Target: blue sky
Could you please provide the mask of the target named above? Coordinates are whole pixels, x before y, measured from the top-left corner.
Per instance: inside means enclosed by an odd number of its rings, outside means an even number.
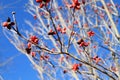
[[[6,61],[10,58],[14,56],[16,56],[13,60],[12,60],[7,64],[3,67],[0,67],[0,73],[4,78],[4,80],[39,80],[37,74],[37,73],[32,67],[32,66],[26,56],[22,54],[18,51],[15,48],[5,37],[2,32],[2,29],[0,25],[0,63],[2,63]],[[25,23],[24,25],[22,20],[30,18],[28,17],[29,15],[24,10],[28,2],[28,0],[16,0],[16,3],[15,0],[0,0],[0,22],[3,21],[5,21],[8,16],[12,17],[11,13],[12,11],[16,11],[17,14],[16,14],[18,25],[25,26]],[[120,4],[120,1],[118,0],[112,0],[114,1],[119,4]],[[19,55],[17,56],[15,55]]]

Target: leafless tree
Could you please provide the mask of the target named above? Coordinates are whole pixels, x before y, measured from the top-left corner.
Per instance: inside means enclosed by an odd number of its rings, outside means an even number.
[[[36,0],[36,2],[33,0],[29,0],[29,3],[27,9],[26,7],[26,11],[34,17],[34,21],[32,20],[25,20],[26,24],[28,24],[30,28],[22,29],[17,24],[17,22],[15,16],[15,12],[11,13],[13,14],[13,21],[11,21],[9,17],[6,22],[3,23],[3,31],[5,35],[14,46],[25,55],[26,55],[31,62],[34,66],[34,68],[38,71],[40,78],[40,80],[57,80],[62,79],[67,80],[65,79],[78,80],[120,80],[120,66],[119,62],[120,50],[120,40],[119,42],[120,37],[118,27],[119,12],[119,8],[120,6],[116,4],[114,4],[113,0]]]

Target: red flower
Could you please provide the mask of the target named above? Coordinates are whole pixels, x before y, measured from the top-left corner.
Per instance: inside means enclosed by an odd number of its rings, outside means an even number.
[[[36,53],[35,52],[31,52],[32,57],[35,57],[36,55]]]
[[[78,24],[78,21],[77,20],[72,23],[74,24]]]
[[[82,3],[85,4],[87,2],[84,0],[82,0]]]
[[[57,33],[51,29],[48,33],[48,35],[55,35]]]
[[[37,44],[38,44],[39,39],[35,36],[31,36],[30,39],[31,42]]]
[[[79,65],[77,64],[73,64],[72,69],[73,71],[77,71],[79,69]]]
[[[41,3],[39,6],[41,8],[46,4]]]
[[[48,60],[49,58],[49,56],[47,55],[41,55],[40,58],[40,60]]]
[[[82,47],[86,47],[91,43],[87,42],[83,42],[85,41],[83,39],[79,39],[81,40],[78,40],[77,44],[81,45],[79,46]]]
[[[81,9],[80,8],[80,2],[79,4],[78,0],[72,0],[72,4],[71,5],[67,3],[66,4],[67,7],[71,8],[75,8],[77,10]]]
[[[11,29],[11,27],[16,23],[12,22],[3,22],[2,26],[4,27],[8,27],[6,28]]]
[[[29,53],[30,55],[31,49],[31,48],[27,48],[25,49],[28,55]]]
[[[83,45],[84,46],[86,47],[89,46],[90,43],[88,42],[84,42]]]
[[[49,0],[43,0],[44,2],[49,3],[51,1]]]
[[[9,24],[9,22],[3,22],[2,26],[5,27],[7,27]]]
[[[45,55],[45,57],[44,55],[45,59],[49,59],[49,56]]]
[[[95,36],[93,35],[96,34],[92,31],[88,31],[87,33],[89,37]]]
[[[64,28],[62,28],[61,33],[64,34],[66,33],[66,27]]]
[[[35,19],[37,19],[37,16],[35,15],[32,17]]]
[[[73,71],[77,71],[78,70],[81,65],[82,67],[82,64],[73,64],[72,69]]]
[[[28,48],[31,48],[31,44],[30,41],[27,45]]]
[[[36,2],[40,3],[44,0],[36,0]]]
[[[60,24],[59,26],[58,24],[57,31],[60,31],[61,33],[62,28],[61,30]]]
[[[67,70],[64,70],[63,72],[64,74],[67,73]]]
[[[12,20],[8,17],[5,23],[4,21],[2,25],[4,27],[8,27],[6,28],[11,29],[12,26],[16,24],[15,23],[10,21]]]
[[[102,59],[97,56],[95,56],[94,55],[93,60],[95,60],[96,64],[98,64],[98,62],[102,61],[100,60]]]
[[[51,0],[36,0],[37,3],[40,3],[39,7],[42,8],[42,7],[47,5],[50,1]]]
[[[80,44],[85,41],[82,39],[81,39],[77,41],[77,44]]]

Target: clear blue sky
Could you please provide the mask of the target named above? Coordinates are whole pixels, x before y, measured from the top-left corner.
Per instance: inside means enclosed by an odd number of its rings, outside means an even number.
[[[37,76],[38,76],[36,71],[32,68],[32,66],[27,58],[16,49],[15,48],[4,36],[2,32],[2,29],[0,25],[0,63],[7,61],[7,59],[12,58],[10,57],[20,54],[22,54],[16,57],[11,61],[3,67],[0,67],[0,73],[4,78],[4,80],[39,80]],[[28,19],[29,18],[27,13],[24,11],[25,7],[25,4],[26,6],[28,2],[27,1],[29,0],[0,0],[0,22],[3,21],[5,21],[8,16],[12,17],[11,14],[12,11],[16,11],[17,14],[16,14],[18,25],[25,26],[25,24],[22,24],[24,19]],[[112,0],[114,1],[119,4],[120,4],[120,1],[118,0]]]

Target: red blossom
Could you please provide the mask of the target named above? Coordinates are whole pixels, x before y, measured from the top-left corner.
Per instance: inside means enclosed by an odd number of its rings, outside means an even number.
[[[78,21],[77,20],[72,23],[74,24],[78,24]]]
[[[80,44],[85,41],[83,39],[79,39],[77,42],[77,44]]]
[[[98,62],[102,61],[100,60],[102,59],[97,56],[95,56],[91,59],[95,60],[96,64],[98,64]]]
[[[44,2],[49,3],[51,1],[49,0],[43,0]]]
[[[7,27],[9,24],[9,22],[3,22],[2,26],[5,27]]]
[[[38,44],[39,39],[37,39],[39,38],[35,36],[31,36],[29,40],[30,40],[30,42],[37,44]]]
[[[27,45],[28,48],[31,48],[31,44],[30,41]]]
[[[57,31],[60,31],[61,33],[62,27],[61,29],[60,25],[57,26]]]
[[[50,1],[51,0],[36,0],[37,3],[40,3],[39,7],[42,8],[42,7],[47,5]]]
[[[67,70],[64,70],[63,72],[64,74],[67,73]]]
[[[43,3],[41,2],[49,3],[51,1],[49,0],[36,0],[37,3]]]
[[[15,23],[10,21],[12,20],[8,17],[7,21],[2,23],[2,26],[7,28],[10,29],[11,29],[12,26],[16,24]]]
[[[72,70],[75,71],[77,71],[78,70],[81,65],[82,67],[82,64],[73,64],[72,66]]]
[[[89,46],[90,42],[84,42],[84,45],[82,45],[86,47]]]
[[[66,34],[66,27],[64,28],[62,28],[61,32],[62,34]]]
[[[82,3],[85,4],[87,2],[84,0],[82,0]]]
[[[49,58],[49,56],[45,55],[46,56],[42,55],[40,56],[40,60],[48,60]]]
[[[48,35],[55,35],[57,33],[51,29],[48,33]]]
[[[81,9],[80,8],[80,2],[79,4],[78,0],[72,0],[72,4],[65,3],[67,4],[65,5],[70,8],[75,8],[77,10]]]
[[[44,57],[47,59],[49,59],[49,56],[45,55]]]
[[[41,3],[39,6],[41,8],[46,4]]]
[[[35,19],[37,19],[37,16],[35,15],[32,17]]]
[[[77,71],[79,69],[79,65],[77,64],[73,64],[72,69],[73,71]]]
[[[40,3],[44,0],[36,0],[36,2]]]
[[[30,55],[31,49],[31,48],[27,48],[25,49],[28,55],[29,53]]]
[[[85,40],[81,39],[77,41],[77,44],[81,46],[79,47],[87,47],[90,43],[89,42],[85,42],[83,41]]]
[[[95,36],[93,35],[96,34],[92,31],[88,31],[87,33],[89,37]]]
[[[96,44],[95,46],[94,44],[93,48],[97,48]]]
[[[31,56],[34,57],[36,56],[36,53],[35,52],[31,52]]]

